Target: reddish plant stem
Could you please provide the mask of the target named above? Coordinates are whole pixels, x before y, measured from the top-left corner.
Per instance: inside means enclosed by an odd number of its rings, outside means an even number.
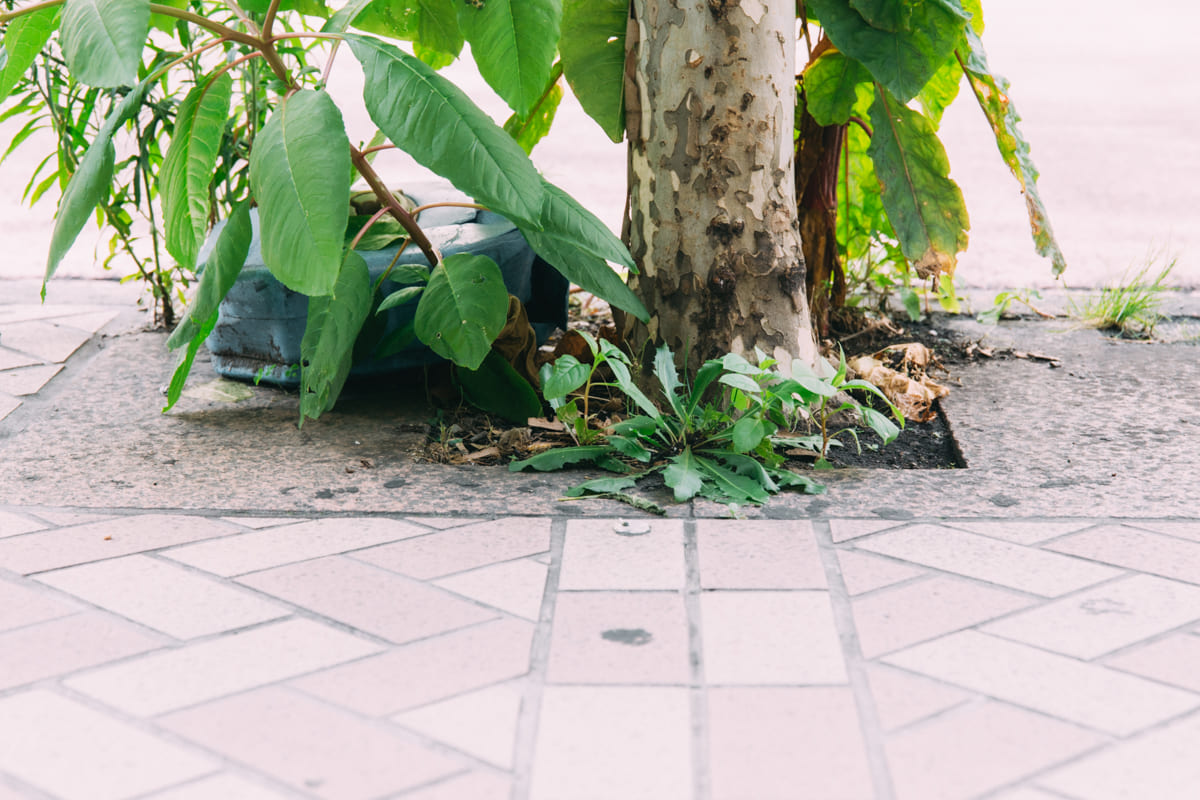
[[[382,204],[403,227],[428,260],[431,268],[436,267],[440,260],[440,256],[434,248],[412,215],[403,208],[375,171],[363,152],[351,146],[352,162]]]

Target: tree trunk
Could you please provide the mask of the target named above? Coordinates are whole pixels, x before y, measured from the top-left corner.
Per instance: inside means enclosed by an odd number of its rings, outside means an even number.
[[[627,61],[626,96],[630,197],[628,228],[630,248],[641,273],[629,282],[652,315],[648,327],[630,316],[619,322],[628,342],[666,342],[694,371],[703,360],[732,351],[752,357],[756,346],[788,367],[793,357],[814,364],[817,356],[806,300],[805,266],[799,237],[793,163],[795,44],[793,3],[766,0],[633,0]]]

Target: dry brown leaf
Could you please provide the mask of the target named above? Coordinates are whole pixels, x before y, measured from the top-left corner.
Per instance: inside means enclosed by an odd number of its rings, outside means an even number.
[[[489,446],[466,456],[467,461],[474,461],[491,457],[500,457],[500,452],[498,448],[494,446]]]
[[[566,427],[561,421],[555,420],[551,421],[541,418],[530,417],[527,421],[527,425],[531,428],[554,432],[566,432]]]
[[[937,399],[945,396],[950,392],[947,388],[923,376],[919,381],[884,365],[878,358],[865,356],[850,360],[847,365],[865,380],[879,388],[908,420],[923,422],[928,421],[936,415],[932,403]]]

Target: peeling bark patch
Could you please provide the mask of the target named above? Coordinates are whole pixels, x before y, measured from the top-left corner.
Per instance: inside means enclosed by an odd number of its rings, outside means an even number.
[[[709,281],[711,293],[719,296],[726,297],[730,296],[735,292],[737,283],[735,272],[730,267],[722,265],[716,268],[711,275]]]
[[[708,0],[708,6],[713,18],[719,22],[724,21],[728,14],[731,7],[736,5],[736,0]]]
[[[792,266],[781,272],[779,279],[780,288],[786,294],[793,297],[806,286],[806,274],[805,265],[801,264],[800,265]]]
[[[755,99],[754,93],[749,92],[745,92],[742,96],[740,105],[740,109],[742,112],[746,112]]]
[[[712,218],[705,232],[709,236],[714,238],[724,247],[730,245],[736,237],[740,236],[744,232],[745,226],[744,221],[740,219],[730,220],[727,215],[722,214]]]

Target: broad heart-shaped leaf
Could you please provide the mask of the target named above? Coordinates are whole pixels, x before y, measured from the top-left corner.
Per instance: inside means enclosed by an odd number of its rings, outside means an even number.
[[[482,77],[517,114],[526,117],[543,92],[550,74],[558,42],[562,13],[561,0],[487,0],[478,4],[459,1],[459,23]]]
[[[133,88],[112,111],[101,126],[64,191],[57,211],[41,293],[44,300],[47,281],[51,278],[98,204],[107,196],[112,178],[115,159],[115,150],[112,140],[117,128],[133,117],[139,108],[148,84],[142,83]]]
[[[685,447],[683,451],[669,459],[671,463],[663,470],[663,477],[666,485],[674,490],[674,498],[676,502],[684,502],[691,499],[703,489],[704,474],[700,470],[697,457],[693,453],[690,447]]]
[[[585,112],[598,123],[613,142],[620,142],[625,134],[624,88],[626,50],[625,45],[629,12],[629,0],[564,0],[561,38],[559,44],[565,76]]]
[[[455,57],[460,53],[464,42],[464,37],[459,25],[455,0],[416,0],[418,11],[418,41],[423,47]]]
[[[142,51],[146,44],[150,18],[150,0],[64,0],[60,30],[62,49],[72,75],[75,79],[89,86],[109,88],[136,84]]]
[[[919,5],[923,0],[849,0],[851,6],[873,27],[886,31],[897,31],[910,29],[914,6]]]
[[[820,125],[825,126],[846,124],[852,115],[857,97],[856,87],[871,80],[870,73],[857,61],[844,55],[835,49],[830,49],[807,67],[802,75],[807,110]]]
[[[448,179],[456,188],[517,223],[540,230],[544,193],[542,179],[520,146],[485,114],[460,89],[419,60],[373,37],[350,34],[345,37],[365,71],[364,100],[371,118],[390,140],[427,168]]]
[[[1038,253],[1051,259],[1053,272],[1057,277],[1066,269],[1066,261],[1053,233],[1047,212],[1038,192],[1037,184],[1038,172],[1030,156],[1030,146],[1019,129],[1020,118],[1009,96],[1010,85],[1007,80],[990,72],[981,40],[972,29],[967,36],[967,49],[963,62],[967,77],[994,134],[1002,157],[1020,184],[1024,193],[1034,241]]]
[[[960,189],[949,177],[949,162],[932,123],[922,115],[899,102],[881,87],[877,87],[877,97],[869,112],[873,131],[869,152],[882,188],[883,203],[904,253],[922,277],[938,274],[953,274],[958,252],[967,246],[968,214]]]
[[[909,28],[892,32],[873,27],[852,6],[848,0],[807,0],[807,7],[819,20],[825,32],[839,51],[863,64],[877,81],[881,83],[904,103],[916,96],[961,41],[968,17],[957,0],[889,0],[897,5],[903,2],[913,5]]]
[[[522,425],[531,417],[541,416],[542,404],[533,388],[511,365],[505,358],[495,351],[490,351],[477,370],[459,369],[455,374],[470,403],[484,411]]]
[[[955,55],[951,55],[932,77],[917,96],[925,115],[935,126],[939,126],[945,111],[958,95],[963,77],[963,69]]]
[[[18,17],[10,22],[3,35],[3,52],[5,56],[0,74],[0,101],[4,100],[25,74],[58,25],[59,21],[60,9],[56,7],[44,7]]]
[[[232,93],[232,79],[226,72],[211,81],[205,81],[191,89],[179,108],[173,136],[159,173],[159,192],[163,209],[165,241],[168,251],[184,269],[191,270],[207,229],[210,210],[210,187],[221,141],[229,111]]]
[[[556,80],[528,115],[523,117],[514,113],[505,123],[503,129],[513,137],[527,154],[531,153],[538,142],[548,134],[563,96],[563,91],[561,86]]]
[[[507,320],[508,294],[499,267],[487,256],[462,253],[446,257],[434,270],[418,304],[414,321],[417,337],[436,353],[466,369],[478,369]]]
[[[732,429],[732,438],[731,442],[733,449],[736,453],[747,453],[757,448],[764,438],[774,432],[774,427],[761,418],[751,415],[747,415],[739,419]]]
[[[566,397],[569,393],[578,389],[584,385],[592,370],[591,365],[582,363],[574,356],[567,354],[559,357],[551,363],[543,365],[539,374],[542,384],[542,392],[547,401],[560,400]]]
[[[312,297],[331,293],[341,271],[343,243],[349,212],[350,176],[350,146],[339,110],[325,91],[300,91],[288,97],[268,119],[255,140],[250,159],[250,183],[259,208],[263,260],[274,276],[289,288]]]
[[[205,320],[217,311],[219,305],[235,282],[246,260],[252,237],[252,230],[248,203],[241,203],[234,209],[218,235],[212,252],[205,264],[194,296],[188,305],[186,314],[168,339],[167,346],[173,350],[194,339]]]
[[[510,463],[509,470],[514,472],[530,468],[540,471],[551,471],[560,469],[567,465],[588,462],[595,462],[611,456],[612,450],[608,445],[590,445],[574,447],[556,448],[538,454],[527,459]]]
[[[306,418],[315,419],[334,406],[351,368],[354,344],[370,309],[372,290],[368,267],[363,257],[353,251],[348,251],[338,274],[331,294],[310,297],[306,328],[301,344],[302,357],[300,398],[301,426]]]

